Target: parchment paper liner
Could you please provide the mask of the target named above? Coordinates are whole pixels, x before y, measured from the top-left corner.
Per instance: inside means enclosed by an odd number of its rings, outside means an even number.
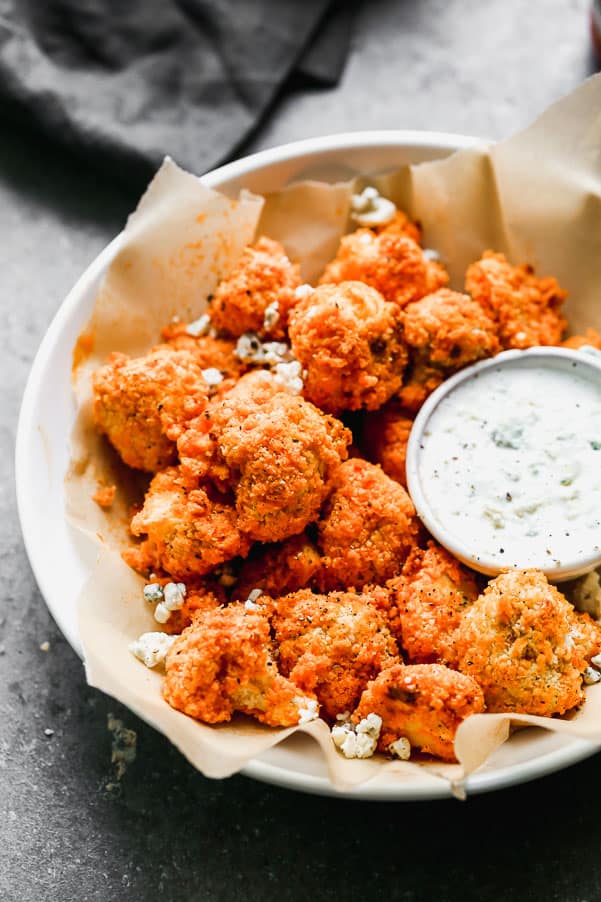
[[[66,479],[66,505],[69,522],[100,548],[98,561],[78,603],[79,624],[88,682],[120,700],[166,735],[208,777],[225,777],[239,770],[247,761],[290,736],[295,729],[272,730],[241,717],[226,726],[208,727],[170,708],[160,697],[161,674],[146,669],[126,650],[130,641],[144,631],[158,628],[142,598],[143,581],[122,562],[118,553],[126,535],[128,502],[141,489],[94,433],[90,417],[90,373],[114,349],[137,355],[159,341],[159,329],[175,315],[187,320],[199,316],[219,279],[228,272],[255,232],[281,240],[292,258],[301,261],[304,279],[313,280],[334,253],[341,234],[346,231],[353,184],[297,183],[262,199],[244,193],[236,202],[212,191],[167,159],[126,226],[121,244],[101,288],[90,323],[79,342],[74,359],[74,382],[78,411],[72,439],[72,463]],[[462,150],[443,161],[422,164],[368,179],[423,223],[426,245],[438,249],[448,267],[455,287],[461,288],[466,266],[488,247],[505,252],[513,262],[531,262],[540,273],[555,275],[570,294],[566,309],[573,333],[591,326],[601,330],[601,77],[594,77],[552,107],[522,133],[490,148]],[[448,781],[459,795],[462,778],[475,771],[508,736],[512,725],[532,725],[601,743],[601,686],[588,687],[586,704],[569,719],[486,714],[473,716],[462,724],[455,740],[458,765],[346,760],[334,750],[326,725],[320,721],[298,728],[318,742],[334,785],[341,790],[381,775],[410,784],[423,777],[423,769]],[[100,481],[119,484],[118,500],[107,513],[89,499]]]

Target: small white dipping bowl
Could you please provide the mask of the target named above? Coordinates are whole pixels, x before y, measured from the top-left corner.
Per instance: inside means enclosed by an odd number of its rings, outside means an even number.
[[[587,425],[589,413],[601,423],[601,352],[591,349],[537,347],[524,351],[508,351],[464,369],[444,382],[426,401],[415,420],[408,444],[406,465],[408,488],[421,520],[435,538],[465,564],[485,574],[494,576],[507,567],[540,569],[556,583],[589,572],[601,563],[601,435]]]

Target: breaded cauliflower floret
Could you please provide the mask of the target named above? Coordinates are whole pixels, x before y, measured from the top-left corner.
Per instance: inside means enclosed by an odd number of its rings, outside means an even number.
[[[232,273],[219,284],[209,305],[208,311],[213,327],[227,335],[239,336],[247,332],[253,332],[276,339],[284,337],[289,310],[296,303],[295,290],[300,283],[299,266],[290,262],[281,243],[262,236],[254,246],[246,248]]]
[[[579,349],[583,347],[588,346],[601,350],[601,333],[594,329],[590,328],[586,330],[585,335],[574,335],[562,342],[562,346],[573,349]]]
[[[333,720],[338,713],[353,710],[369,680],[374,678],[384,666],[395,660],[398,650],[383,618],[372,601],[369,593],[360,595],[349,592],[338,592],[319,596],[306,589],[277,599],[271,606],[271,625],[279,651],[279,666],[281,671],[306,692],[315,693],[322,707],[322,713]]]
[[[265,594],[276,597],[290,593],[306,587],[313,583],[321,565],[321,557],[318,550],[304,532],[282,542],[269,545],[256,546],[243,564],[232,597],[237,600],[245,601],[253,590],[260,588]]]
[[[176,461],[175,442],[186,422],[200,414],[207,403],[208,387],[202,375],[201,369],[192,353],[164,347],[154,350],[142,357],[133,359],[121,353],[112,353],[108,362],[93,373],[94,417],[98,430],[106,435],[125,463],[134,468],[154,472]]]
[[[187,333],[188,326],[184,323],[179,322],[171,324],[162,330],[162,337],[169,347],[179,350],[186,350],[193,354],[202,370],[211,369],[217,369],[225,379],[237,379],[245,370],[244,366],[235,354],[236,342],[232,339],[207,335],[194,335]]]
[[[444,288],[408,305],[401,313],[405,340],[421,363],[439,368],[448,374],[480,359],[492,356],[501,350],[494,323],[478,304],[467,295]]]
[[[490,582],[483,594],[466,611],[454,638],[453,660],[459,670],[473,677],[483,689],[487,706],[491,711],[507,711],[548,716],[565,713],[584,701],[582,677],[587,665],[589,642],[585,639],[579,616],[558,589],[548,583],[543,573],[535,570],[513,571],[503,573]]]
[[[160,570],[183,582],[207,574],[215,567],[239,555],[246,555],[252,543],[239,526],[236,510],[226,497],[217,494],[207,486],[201,486],[185,478],[179,467],[172,467],[158,473],[151,482],[142,509],[132,518],[131,531],[134,536],[146,536],[141,545],[124,551],[124,560],[140,572]]]
[[[377,678],[368,685],[351,719],[357,724],[371,712],[383,719],[377,749],[386,753],[392,744],[401,737],[407,738],[414,749],[450,761],[455,760],[454,749],[454,740],[457,729],[462,721],[472,714],[484,711],[484,696],[478,684],[471,678],[438,664],[411,665],[394,664],[381,672]]]
[[[342,238],[336,258],[328,264],[320,280],[320,284],[361,281],[379,291],[387,301],[392,302],[401,307],[437,290],[448,282],[448,275],[440,264],[428,258],[420,246],[405,233],[385,229],[377,235],[370,229],[362,228]]]
[[[411,416],[415,417],[422,405],[432,392],[441,385],[445,378],[444,371],[437,367],[433,367],[419,360],[415,360],[409,366],[407,375],[397,397],[400,404]]]
[[[413,663],[430,663],[446,661],[448,643],[457,628],[468,605],[478,599],[479,591],[474,574],[462,565],[449,552],[430,540],[426,550],[415,547],[404,565],[401,575],[386,583],[390,593],[389,622],[391,630],[407,654],[407,659]]]
[[[317,717],[317,703],[313,694],[302,690],[279,673],[274,657],[268,619],[262,614],[246,610],[242,604],[231,604],[227,607],[195,614],[191,625],[172,643],[166,658],[166,674],[163,686],[163,696],[172,707],[206,723],[228,722],[236,711],[248,714],[270,726],[292,726]]]
[[[526,265],[517,267],[510,264],[503,254],[486,251],[480,260],[470,265],[466,273],[465,286],[467,291],[483,310],[496,324],[501,345],[506,349],[523,349],[538,345],[559,345],[567,323],[558,309],[567,296],[554,277],[537,278],[534,274],[532,267]]]
[[[332,494],[328,497],[318,524],[318,544],[323,556],[321,570],[317,578],[322,591],[351,586],[358,588],[367,583],[381,583],[398,574],[412,547],[416,544],[419,528],[414,506],[407,492],[397,483],[386,475],[380,467],[361,459],[350,459],[337,469]]]
[[[177,444],[185,471],[209,479],[220,487],[230,487],[235,495],[239,528],[257,541],[274,542],[299,533],[315,519],[329,490],[334,471],[344,457],[351,435],[338,420],[324,414],[310,403],[283,390],[268,372],[258,371],[243,376],[232,391],[222,400],[210,403],[202,416],[193,423]]]
[[[290,317],[290,337],[293,354],[305,369],[304,396],[323,409],[334,413],[340,410],[377,409],[400,388],[408,357],[395,305],[386,302],[379,292],[359,281],[330,285],[322,285],[298,303]]]
[[[406,462],[407,446],[413,423],[413,417],[397,401],[393,400],[377,411],[369,412],[364,419],[362,433],[362,444],[370,460],[381,465],[384,472],[391,478],[406,488]]]

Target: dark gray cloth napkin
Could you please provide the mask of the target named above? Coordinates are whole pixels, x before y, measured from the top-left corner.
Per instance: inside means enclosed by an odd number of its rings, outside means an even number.
[[[353,2],[332,0],[0,0],[0,117],[16,119],[66,147],[86,154],[96,165],[131,182],[145,182],[166,153],[195,172],[203,172],[227,160],[255,128],[285,84],[335,84],[341,73],[348,49]]]

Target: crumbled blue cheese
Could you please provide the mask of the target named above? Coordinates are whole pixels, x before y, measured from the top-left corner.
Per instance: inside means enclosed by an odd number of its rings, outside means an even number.
[[[313,294],[315,289],[311,285],[307,283],[303,283],[295,289],[295,296],[296,300],[300,301]]]
[[[256,333],[249,332],[242,335],[238,340],[235,351],[235,355],[243,362],[248,363],[275,365],[279,363],[288,362],[291,358],[291,353],[290,348],[286,343],[280,342],[265,342],[264,344]]]
[[[157,603],[163,600],[163,587],[157,583],[146,584],[143,591],[144,600],[150,603]]]
[[[223,380],[223,375],[217,368],[211,367],[201,371],[204,381],[211,387],[219,385]]]
[[[279,304],[278,301],[274,301],[265,308],[263,327],[265,331],[269,331],[276,325],[280,318]]]
[[[167,652],[177,637],[159,632],[148,632],[143,634],[129,645],[129,651],[149,668],[152,668],[164,662]]]
[[[337,713],[335,718],[337,722],[342,723],[350,721],[352,711],[345,710],[347,711]]]
[[[173,611],[181,609],[185,600],[186,592],[186,586],[182,583],[175,583],[171,582],[166,584],[163,590],[163,601],[160,602],[155,609],[154,616],[158,623],[164,623],[168,621]]]
[[[386,198],[382,197],[374,187],[366,187],[362,193],[353,195],[351,199],[352,219],[363,227],[368,227],[384,225],[393,220],[397,209],[394,203]]]
[[[441,260],[439,252],[434,249],[430,248],[423,248],[423,255],[427,260],[432,261],[437,261]]]
[[[249,594],[247,598],[244,603],[245,609],[249,611],[256,611],[261,610],[262,606],[256,603],[257,599],[264,594],[262,588],[254,588]]]
[[[332,729],[331,734],[333,742],[346,758],[367,758],[372,756],[376,750],[382,724],[381,716],[371,713],[354,727],[350,722],[344,722],[340,725],[335,725]]]
[[[388,747],[389,752],[395,757],[402,760],[409,760],[411,753],[411,746],[409,740],[405,737],[399,737],[398,739],[391,743]]]
[[[591,685],[597,683],[601,681],[601,674],[598,670],[594,668],[589,666],[585,670],[583,674],[583,680],[586,685]]]
[[[196,320],[186,326],[186,333],[194,337],[206,336],[211,332],[211,321],[210,316],[206,313],[204,313]]]
[[[318,704],[317,700],[299,696],[295,696],[294,701],[298,708],[299,716],[298,724],[308,723],[318,718],[319,714],[318,709]]]
[[[300,362],[296,360],[292,360],[289,362],[276,364],[273,371],[275,382],[280,385],[288,392],[292,394],[298,394],[302,393],[303,387],[302,368]]]

